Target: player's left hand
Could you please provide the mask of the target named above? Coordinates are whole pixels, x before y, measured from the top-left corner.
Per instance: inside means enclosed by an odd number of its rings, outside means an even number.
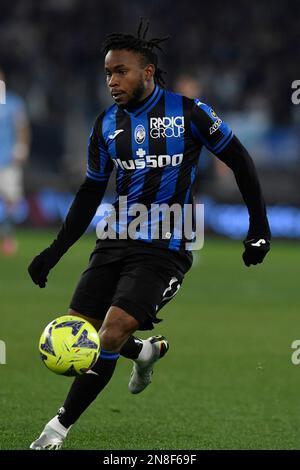
[[[48,247],[35,257],[28,267],[28,271],[31,278],[36,285],[39,285],[40,288],[45,288],[46,284],[48,280],[48,275],[50,271],[58,262],[61,256],[52,247]]]
[[[242,255],[244,263],[248,268],[250,265],[254,265],[262,263],[266,255],[270,249],[270,241],[264,238],[256,237],[252,237],[249,239],[244,240],[244,245],[245,249],[243,255]]]

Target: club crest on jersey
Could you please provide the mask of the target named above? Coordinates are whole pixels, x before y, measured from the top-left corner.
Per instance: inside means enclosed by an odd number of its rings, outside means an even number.
[[[143,144],[144,140],[145,142],[146,133],[145,129],[143,125],[138,125],[135,129],[134,134],[135,142],[138,144]]]

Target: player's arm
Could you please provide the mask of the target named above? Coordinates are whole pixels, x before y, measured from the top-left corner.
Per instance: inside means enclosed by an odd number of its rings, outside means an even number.
[[[266,212],[266,208],[257,173],[252,159],[247,151],[235,135],[229,143],[217,156],[222,161],[233,171],[238,186],[249,212],[249,228],[247,236],[244,242],[245,250],[243,254],[243,259],[246,266],[254,265],[262,262],[270,247],[271,234]]]
[[[75,197],[64,222],[61,228],[52,244],[37,256],[33,260],[28,269],[30,275],[34,283],[41,287],[45,287],[50,270],[57,264],[60,259],[68,250],[84,233],[91,222],[104,195],[112,168],[112,162],[99,136],[99,128],[97,120],[94,129],[90,138],[88,154],[88,162],[86,178],[80,187]]]
[[[266,212],[266,208],[257,173],[252,159],[247,151],[224,121],[219,118],[210,107],[196,100],[195,103],[191,121],[192,131],[197,138],[211,151],[232,170],[245,203],[248,209],[249,217],[249,228],[247,236],[244,242],[245,250],[243,254],[243,259],[246,266],[261,263],[270,248],[270,244],[271,234]]]

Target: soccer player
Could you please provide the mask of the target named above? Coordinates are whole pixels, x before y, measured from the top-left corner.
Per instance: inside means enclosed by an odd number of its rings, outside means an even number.
[[[30,136],[28,120],[23,100],[19,96],[14,93],[7,91],[5,99],[5,104],[0,104],[0,197],[4,203],[4,218],[0,224],[0,249],[4,255],[13,255],[17,249],[17,244],[13,228],[13,214],[14,206],[22,199],[23,195],[22,168],[28,156]],[[4,73],[0,70],[0,81],[5,82]]]
[[[106,37],[103,45],[107,86],[115,103],[97,117],[90,137],[86,178],[76,195],[62,228],[51,245],[34,258],[28,270],[34,282],[44,289],[50,271],[65,253],[87,229],[103,197],[111,171],[116,166],[117,199],[115,206],[118,212],[118,199],[127,196],[128,221],[130,208],[136,203],[145,205],[150,211],[152,203],[178,204],[182,207],[191,202],[199,154],[204,144],[233,170],[237,183],[249,212],[249,229],[244,245],[243,259],[246,266],[255,265],[262,262],[270,247],[270,231],[261,189],[252,159],[225,122],[206,104],[166,90],[155,51],[166,38],[146,40],[147,26],[144,31],[141,21],[137,36],[115,33]],[[101,351],[98,361],[87,373],[76,377],[62,406],[55,417],[47,423],[39,438],[30,445],[31,449],[59,449],[71,427],[110,381],[120,354],[135,361],[128,386],[131,393],[141,393],[150,382],[154,363],[166,354],[169,345],[163,336],[153,336],[143,341],[132,335],[138,330],[151,330],[158,321],[157,313],[177,292],[192,263],[191,251],[187,250],[184,238],[175,237],[175,221],[168,231],[161,231],[159,239],[151,238],[148,232],[142,231],[137,239],[99,239],[71,300],[69,314],[87,319],[100,331]],[[124,227],[121,222],[121,207],[115,230],[121,234]]]

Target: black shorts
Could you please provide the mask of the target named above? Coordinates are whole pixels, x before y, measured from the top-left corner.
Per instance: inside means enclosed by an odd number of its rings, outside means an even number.
[[[88,267],[83,273],[75,290],[70,307],[78,312],[103,321],[110,306],[118,306],[134,317],[139,323],[139,330],[148,330],[153,329],[153,324],[162,321],[156,317],[157,312],[176,295],[182,283],[185,274],[191,266],[193,258],[157,248],[124,246],[122,247],[107,247],[99,249],[92,253]]]

